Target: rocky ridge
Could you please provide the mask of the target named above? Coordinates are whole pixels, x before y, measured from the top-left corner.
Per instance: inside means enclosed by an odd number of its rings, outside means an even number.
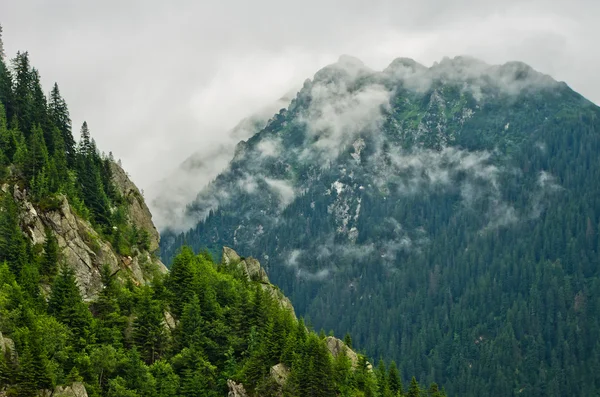
[[[238,266],[250,281],[254,281],[259,282],[263,290],[267,292],[284,308],[290,311],[296,319],[294,308],[290,300],[275,285],[271,284],[265,271],[261,266],[259,261],[252,257],[243,258],[238,255],[236,251],[228,247],[223,247],[221,264],[225,266]]]
[[[261,267],[260,262],[256,259],[251,257],[243,258],[234,250],[228,247],[223,247],[221,261],[221,266],[236,266],[245,274],[249,281],[259,282],[264,291],[270,292],[271,295],[282,307],[288,309],[296,317],[292,303],[277,287],[271,284],[265,270]],[[335,358],[344,351],[352,363],[352,368],[356,368],[358,361],[358,354],[350,348],[341,340],[329,335],[326,339],[326,345],[331,355]],[[290,371],[284,363],[278,363],[270,368],[269,375],[273,382],[274,391],[274,395],[283,396],[283,389],[288,379]],[[232,380],[228,380],[227,383],[229,390],[228,397],[247,397],[248,395],[243,384],[236,383]]]
[[[14,186],[14,197],[21,210],[21,224],[23,231],[33,244],[43,244],[45,240],[45,230],[49,228],[57,239],[61,252],[62,259],[66,265],[74,271],[83,296],[87,299],[94,298],[102,286],[100,272],[103,265],[108,265],[112,273],[121,279],[130,279],[139,285],[150,281],[157,272],[166,273],[167,267],[152,253],[159,247],[159,235],[152,222],[152,217],[139,191],[119,165],[112,163],[113,182],[117,190],[129,201],[128,214],[129,222],[141,230],[147,230],[149,237],[149,250],[134,249],[131,256],[120,256],[109,242],[105,241],[89,222],[77,215],[65,196],[58,196],[58,203],[54,208],[46,209],[37,208],[30,200],[27,191]],[[4,192],[9,192],[10,186],[6,184],[1,187]]]

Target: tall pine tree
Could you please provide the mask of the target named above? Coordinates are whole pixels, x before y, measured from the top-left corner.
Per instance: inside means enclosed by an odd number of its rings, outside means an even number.
[[[72,125],[67,105],[61,94],[57,83],[55,83],[50,94],[48,109],[49,117],[53,125],[59,130],[66,155],[68,165],[72,168],[75,164],[76,155],[75,146],[75,141],[72,134]]]

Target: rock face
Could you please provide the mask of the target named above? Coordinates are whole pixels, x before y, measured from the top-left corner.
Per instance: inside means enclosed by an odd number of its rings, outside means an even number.
[[[101,285],[100,271],[103,265],[107,264],[113,273],[117,272],[117,277],[124,279],[129,278],[138,284],[143,284],[152,279],[156,271],[165,273],[167,270],[163,263],[148,252],[135,250],[133,257],[118,255],[109,242],[105,241],[94,229],[91,224],[78,216],[70,205],[65,196],[59,196],[57,207],[41,212],[28,200],[27,192],[14,188],[14,197],[21,209],[21,221],[23,230],[33,244],[43,244],[45,240],[45,232],[46,228],[50,229],[57,239],[61,252],[62,259],[67,266],[73,269],[83,296],[87,299],[92,298],[100,291]],[[145,216],[136,207],[139,203],[130,205],[130,210],[134,215],[130,217],[130,221],[134,221],[138,228],[156,232],[151,220],[149,213]],[[158,237],[151,234],[150,247],[158,248]],[[8,185],[3,185],[2,189],[8,192]],[[153,225],[148,229],[147,224]]]
[[[0,331],[0,352],[9,362],[13,363],[17,362],[17,354],[15,349],[15,345],[13,340],[9,338],[3,336]]]
[[[260,283],[263,290],[267,292],[284,308],[291,312],[294,317],[296,317],[292,303],[277,287],[270,283],[269,278],[257,259],[251,257],[245,258],[240,257],[235,250],[228,247],[223,247],[221,264],[228,266],[236,265],[241,269],[250,281],[255,281]]]
[[[352,367],[355,368],[358,362],[358,357],[356,353],[351,349],[341,340],[331,336],[326,337],[326,342],[328,349],[333,356],[336,357],[345,350],[348,357],[352,363]]]
[[[232,380],[228,380],[227,383],[229,389],[228,396],[229,397],[248,397],[248,395],[245,390],[243,385],[242,384],[238,384]]]
[[[38,393],[39,397],[88,397],[87,391],[83,383],[79,382],[75,382],[69,386],[57,386],[54,391],[50,390],[43,390]],[[0,392],[0,397],[3,396]]]
[[[70,386],[57,387],[52,395],[54,397],[88,397],[88,395],[85,386],[80,382],[75,382]]]
[[[159,248],[160,238],[159,234],[152,220],[152,216],[139,190],[129,178],[126,172],[115,162],[111,162],[112,180],[115,186],[121,195],[126,198],[129,204],[128,213],[130,223],[135,225],[139,228],[148,232],[150,236],[150,252],[154,252]]]
[[[240,256],[237,253],[237,252],[232,249],[228,247],[223,247],[222,254],[222,264],[227,265],[232,265],[238,263],[242,260]]]
[[[270,368],[270,375],[280,387],[283,387],[286,383],[290,373],[289,369],[288,369],[284,364],[280,363]]]

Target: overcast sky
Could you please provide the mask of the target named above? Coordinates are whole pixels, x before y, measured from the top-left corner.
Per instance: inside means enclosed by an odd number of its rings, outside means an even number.
[[[215,146],[240,119],[271,103],[312,76],[317,69],[336,60],[340,54],[353,54],[374,69],[382,69],[397,57],[411,57],[428,66],[446,56],[471,55],[490,63],[520,60],[568,84],[594,102],[600,103],[600,53],[598,49],[600,0],[543,1],[393,0],[305,0],[292,2],[269,0],[173,1],[141,0],[0,0],[0,23],[4,28],[5,51],[10,58],[19,50],[29,50],[34,67],[40,70],[46,90],[56,80],[69,104],[76,137],[83,120],[87,120],[101,150],[113,152],[143,190],[168,174],[187,156],[207,145]]]

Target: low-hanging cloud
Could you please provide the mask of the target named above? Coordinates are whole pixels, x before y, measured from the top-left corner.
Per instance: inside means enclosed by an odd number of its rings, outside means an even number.
[[[374,68],[381,70],[399,56],[411,57],[428,66],[446,56],[469,54],[492,64],[502,64],[511,60],[520,60],[570,85],[595,102],[600,102],[600,80],[596,79],[600,53],[594,49],[600,3],[592,0],[532,0],[433,2],[375,0],[371,2],[347,1],[342,7],[338,1],[326,0],[282,4],[273,0],[206,2],[183,0],[176,4],[154,0],[126,2],[115,1],[87,2],[24,0],[0,2],[6,54],[9,58],[19,50],[30,50],[33,64],[39,69],[46,90],[57,80],[70,107],[74,127],[87,120],[100,148],[115,153],[150,200],[159,192],[150,188],[154,182],[168,177],[181,161],[207,145],[223,143],[225,134],[238,120],[270,103],[343,53],[356,55]],[[215,176],[199,182],[205,184]]]
[[[300,158],[311,159],[316,155],[322,159],[331,160],[335,159],[341,150],[350,143],[360,133],[371,133],[378,130],[384,120],[383,110],[389,106],[391,92],[381,85],[376,84],[368,85],[355,91],[349,89],[347,80],[325,83],[316,80],[310,91],[311,102],[306,114],[301,115],[300,122],[305,124],[312,144],[305,148]]]

